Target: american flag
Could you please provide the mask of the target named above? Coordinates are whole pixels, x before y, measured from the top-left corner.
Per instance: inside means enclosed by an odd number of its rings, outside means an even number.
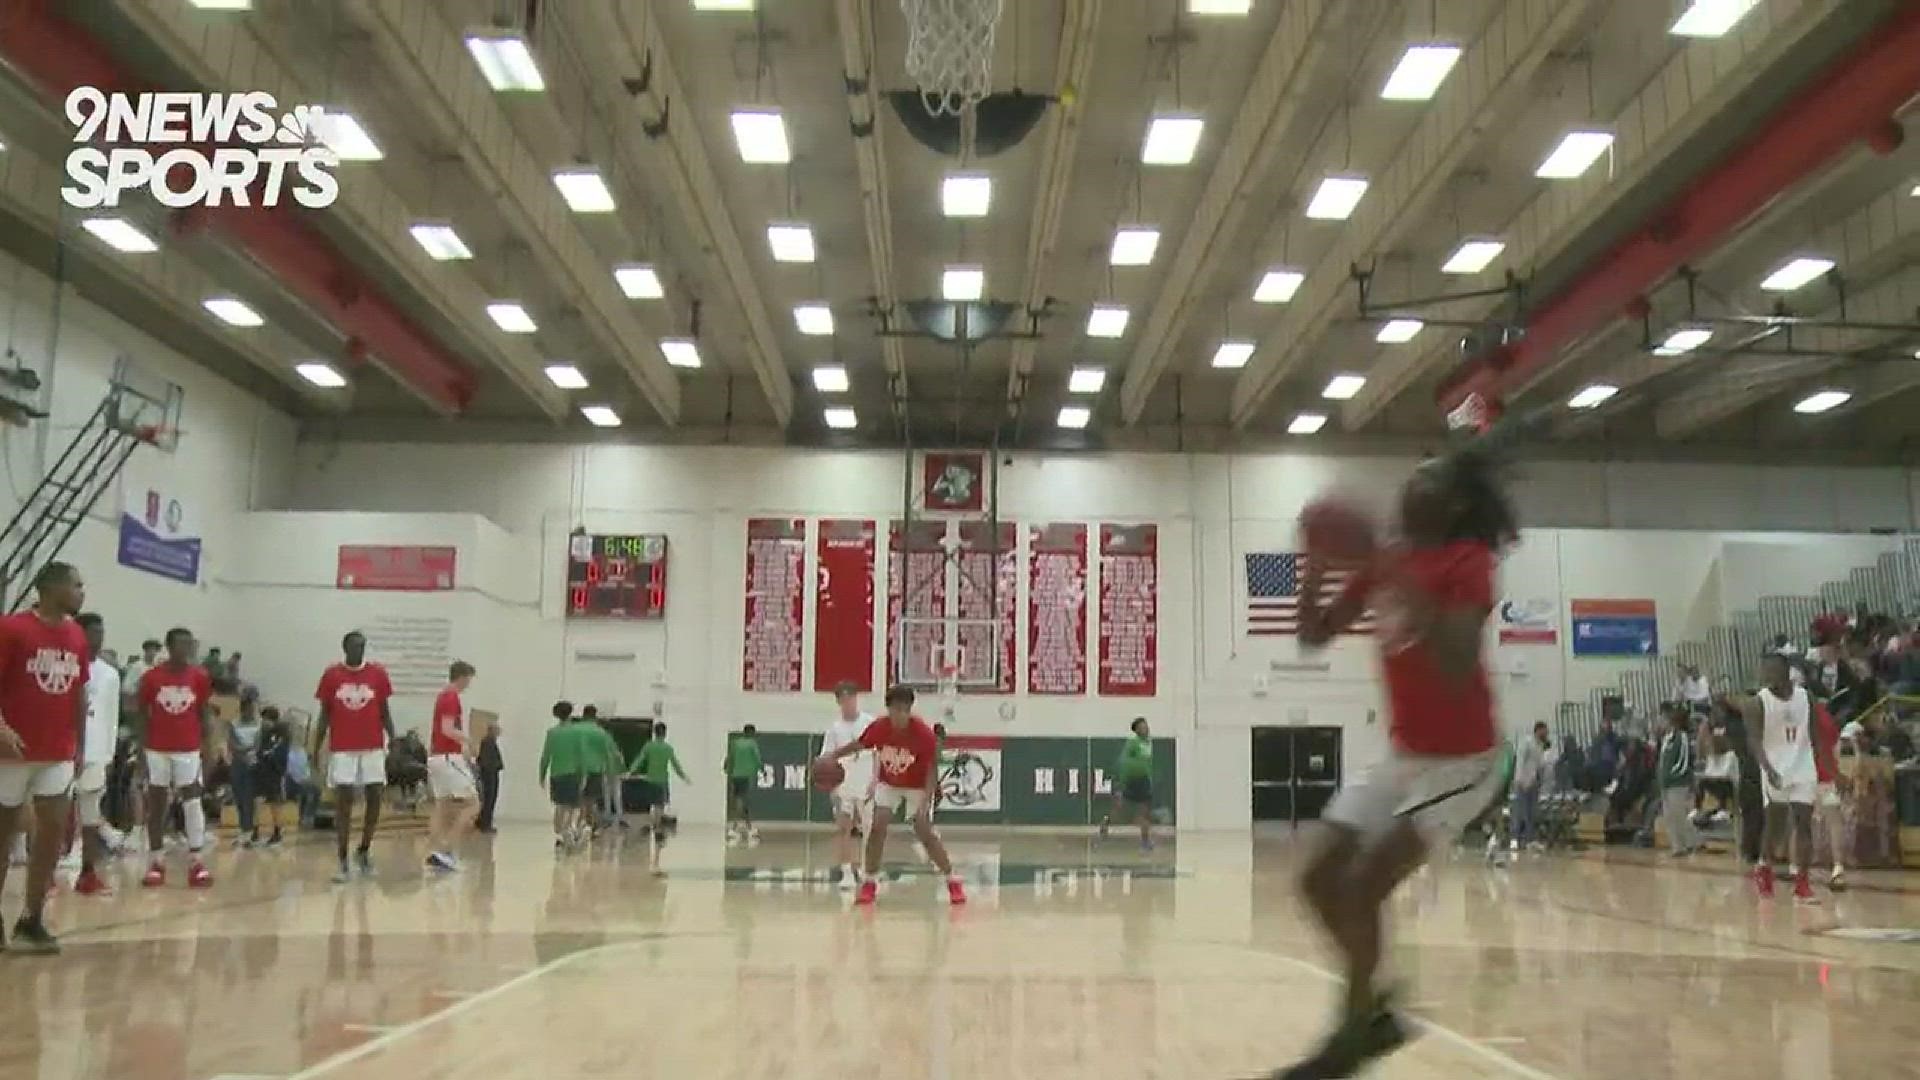
[[[1251,636],[1296,636],[1299,632],[1299,605],[1301,578],[1305,568],[1305,557],[1297,553],[1245,553],[1247,596],[1247,633]],[[1323,576],[1322,603],[1329,603],[1339,594],[1351,576],[1351,570],[1328,569]],[[1363,613],[1344,633],[1367,634],[1373,632],[1374,616],[1370,610]]]

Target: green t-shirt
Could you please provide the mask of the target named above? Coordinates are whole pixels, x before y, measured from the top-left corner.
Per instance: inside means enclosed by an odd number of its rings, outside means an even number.
[[[762,767],[763,761],[756,737],[735,734],[729,741],[726,760],[726,776],[736,780],[757,778]]]
[[[598,724],[582,724],[591,728],[594,754],[588,771],[594,775],[625,772],[625,761],[624,756],[614,738],[608,730]]]
[[[592,763],[598,757],[597,740],[593,740],[592,732],[601,731],[597,726],[568,722],[555,725],[546,732],[539,764],[540,778],[578,776],[590,772]]]
[[[684,780],[686,775],[672,746],[666,740],[655,738],[643,745],[634,762],[634,771],[664,792],[669,785],[669,771],[677,774]]]
[[[1123,747],[1116,768],[1119,779],[1124,782],[1150,778],[1152,773],[1152,761],[1153,751],[1151,739],[1131,734]]]

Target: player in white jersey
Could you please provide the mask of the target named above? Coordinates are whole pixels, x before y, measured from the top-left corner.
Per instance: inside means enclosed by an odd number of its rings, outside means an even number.
[[[1770,858],[1785,832],[1791,827],[1790,871],[1794,879],[1795,900],[1804,903],[1818,903],[1811,887],[1808,867],[1812,852],[1812,821],[1818,781],[1813,748],[1814,705],[1806,687],[1793,684],[1788,659],[1776,653],[1764,657],[1762,669],[1763,686],[1755,695],[1737,695],[1732,699],[1744,715],[1747,735],[1762,772],[1762,784],[1766,805],[1766,825],[1759,858],[1752,871],[1755,885],[1761,897],[1773,896],[1774,876]]]
[[[840,884],[850,889],[859,879],[853,867],[856,847],[852,834],[856,825],[864,830],[870,827],[873,783],[873,765],[871,751],[860,751],[839,759],[846,775],[831,795],[835,827],[835,857],[840,869]],[[823,739],[822,756],[831,755],[843,747],[857,743],[874,718],[859,708],[859,689],[849,681],[836,685],[834,693],[838,713]]]
[[[104,621],[97,613],[83,613],[75,619],[85,634],[92,659],[86,693],[86,731],[81,768],[76,785],[76,812],[80,829],[81,867],[74,890],[81,895],[105,895],[113,890],[98,873],[113,848],[101,807],[107,783],[107,770],[114,757],[118,737],[121,690],[120,675],[111,663],[101,657],[104,638]]]

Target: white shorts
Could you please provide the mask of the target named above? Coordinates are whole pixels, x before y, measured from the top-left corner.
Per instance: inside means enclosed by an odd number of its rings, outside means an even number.
[[[148,750],[145,754],[146,770],[146,781],[149,786],[168,789],[178,789],[201,783],[202,778],[202,755],[198,752],[168,752]]]
[[[1785,803],[1806,805],[1810,807],[1815,803],[1818,786],[1817,776],[1799,776],[1783,775],[1781,784],[1777,787],[1768,781],[1763,771],[1762,780],[1763,796],[1766,804]]]
[[[1354,782],[1342,786],[1325,810],[1325,820],[1356,830],[1369,842],[1383,837],[1402,820],[1409,821],[1430,840],[1452,839],[1496,800],[1501,783],[1498,749],[1465,756],[1415,755],[1392,749],[1386,759],[1363,772]]]
[[[101,811],[106,782],[106,763],[85,763],[78,776],[75,786],[75,805],[78,822],[82,827],[98,827],[104,823]]]
[[[870,823],[871,817],[872,800],[863,785],[861,790],[854,790],[852,786],[844,784],[830,795],[833,812],[837,816],[844,814],[863,827]]]
[[[926,801],[927,796],[925,790],[899,788],[883,783],[876,783],[873,790],[872,805],[875,809],[888,809],[896,819],[910,819],[917,814]]]
[[[330,757],[328,773],[330,786],[356,788],[386,784],[386,750],[364,750],[360,751],[333,751]]]
[[[76,778],[75,789],[81,794],[103,792],[107,784],[107,764],[102,762],[90,762],[83,765]]]
[[[477,786],[471,767],[463,755],[441,754],[430,756],[427,763],[429,790],[435,799],[472,800],[478,797]]]
[[[57,762],[0,762],[0,806],[15,808],[24,804],[28,798],[47,798],[65,796],[71,790],[75,771],[71,761]]]

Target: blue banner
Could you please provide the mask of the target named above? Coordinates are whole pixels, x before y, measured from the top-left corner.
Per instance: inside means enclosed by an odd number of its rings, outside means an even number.
[[[1650,656],[1658,653],[1657,616],[1654,603],[1649,600],[1576,600],[1571,603],[1572,650],[1573,656],[1613,657]]]
[[[182,502],[155,489],[129,489],[120,522],[117,555],[118,564],[187,584],[197,584],[203,543],[188,521]]]

